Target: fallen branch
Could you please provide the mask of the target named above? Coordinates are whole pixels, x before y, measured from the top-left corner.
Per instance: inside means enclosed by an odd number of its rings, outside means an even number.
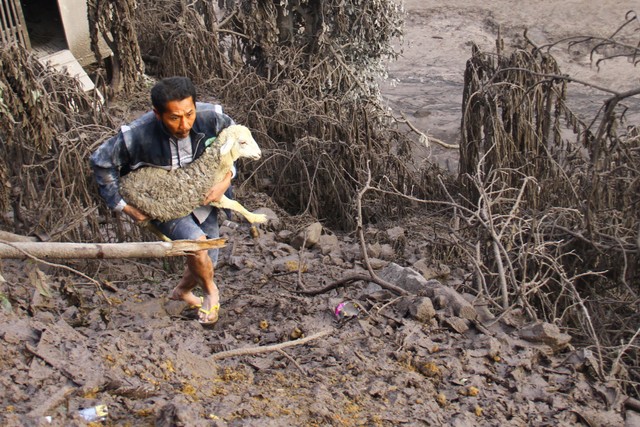
[[[284,356],[293,363],[296,367],[302,374],[306,376],[308,375],[306,371],[297,363],[297,361],[283,350],[277,350],[278,352]]]
[[[421,131],[414,125],[409,120],[404,113],[401,113],[403,120],[404,121],[398,120],[398,122],[403,123],[408,125],[411,130],[419,135],[424,141],[427,148],[431,142],[435,143],[446,149],[459,149],[459,145],[445,143],[445,142],[428,135]]]
[[[37,242],[39,239],[36,237],[19,235],[5,231],[0,230],[0,240],[12,242]]]
[[[50,242],[14,242],[0,241],[0,258],[25,259],[30,255],[42,259],[88,259],[92,258],[99,259],[128,258],[160,258],[186,255],[198,251],[225,247],[226,238],[204,240],[184,240],[169,242],[144,242],[99,244],[101,243],[72,243]]]
[[[219,360],[224,358],[247,355],[253,355],[282,350],[282,349],[290,347],[304,344],[308,342],[328,335],[332,333],[334,329],[327,329],[306,337],[292,341],[266,346],[254,347],[237,349],[214,353],[210,358],[214,360]]]

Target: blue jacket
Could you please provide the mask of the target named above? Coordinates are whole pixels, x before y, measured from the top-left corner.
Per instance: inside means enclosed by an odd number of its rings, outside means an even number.
[[[95,150],[90,157],[90,162],[101,195],[110,209],[114,209],[123,199],[119,191],[119,178],[134,170],[145,166],[160,167],[166,169],[171,169],[171,158],[170,141],[173,137],[169,134],[161,121],[156,118],[153,111],[149,111],[137,119],[127,125],[123,125],[117,135],[106,141]],[[221,130],[233,124],[233,120],[222,112],[221,106],[205,103],[196,103],[196,119],[190,133],[194,160],[203,153],[207,139],[217,136]]]

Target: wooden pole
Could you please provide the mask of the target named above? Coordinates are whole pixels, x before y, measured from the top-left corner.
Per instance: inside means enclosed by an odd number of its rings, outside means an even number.
[[[157,258],[179,256],[183,256],[196,251],[225,247],[226,238],[205,240],[180,240],[169,242],[144,242],[122,243],[72,243],[50,242],[0,242],[0,258],[25,259],[31,257],[42,259],[103,259],[126,258]]]
[[[17,242],[37,242],[39,238],[28,236],[24,236],[0,230],[0,241]]]

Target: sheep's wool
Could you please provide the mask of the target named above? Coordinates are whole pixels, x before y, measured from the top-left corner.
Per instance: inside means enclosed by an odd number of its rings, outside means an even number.
[[[166,221],[187,215],[200,205],[209,189],[216,183],[222,181],[234,163],[230,156],[220,156],[220,148],[228,137],[232,137],[228,128],[220,132],[213,144],[207,148],[202,155],[187,166],[169,171],[155,167],[144,167],[131,172],[120,179],[120,192],[126,202],[134,206],[153,218],[162,221]]]

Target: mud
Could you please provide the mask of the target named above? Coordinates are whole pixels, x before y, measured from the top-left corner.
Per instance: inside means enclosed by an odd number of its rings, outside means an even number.
[[[1,371],[0,424],[8,426],[47,425],[86,425],[78,411],[105,404],[109,413],[102,425],[160,426],[419,425],[575,425],[586,419],[593,425],[623,425],[622,397],[617,388],[601,382],[595,357],[556,337],[525,337],[523,320],[515,314],[499,320],[492,317],[486,303],[464,295],[468,288],[464,271],[453,264],[428,264],[428,250],[418,237],[425,219],[417,218],[400,227],[367,229],[371,262],[377,274],[423,296],[402,298],[370,281],[357,281],[315,296],[304,295],[303,290],[317,289],[354,274],[367,275],[357,244],[347,236],[334,236],[327,230],[310,249],[291,246],[301,228],[279,225],[279,229],[264,229],[256,240],[246,228],[222,229],[228,240],[215,275],[222,294],[220,321],[212,328],[204,328],[197,322],[195,310],[165,297],[178,279],[149,268],[161,264],[124,262],[108,276],[129,278],[108,283],[102,294],[92,283],[54,273],[41,266],[2,262],[2,293],[9,299],[0,316]],[[289,343],[325,331],[326,336],[281,350],[216,359],[220,352]],[[442,287],[464,301],[476,302],[472,314],[454,311],[453,299],[438,299],[433,291]],[[348,300],[360,309],[341,319],[335,315],[335,307]]]

